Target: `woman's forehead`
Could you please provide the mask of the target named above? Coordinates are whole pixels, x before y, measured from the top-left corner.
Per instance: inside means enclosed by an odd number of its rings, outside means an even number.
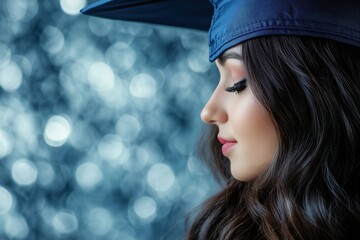
[[[224,53],[235,52],[239,53],[240,55],[242,52],[242,45],[244,44],[240,43],[242,44],[238,44],[236,45],[231,47],[224,52]]]

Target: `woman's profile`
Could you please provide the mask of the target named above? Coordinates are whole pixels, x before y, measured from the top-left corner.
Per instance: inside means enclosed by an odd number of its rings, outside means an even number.
[[[215,10],[209,19],[209,60],[215,62],[220,74],[218,84],[201,113],[201,119],[211,127],[199,144],[199,154],[223,185],[222,190],[202,204],[191,223],[187,232],[187,239],[335,239],[360,239],[360,63],[360,3],[355,1],[288,1],[276,0],[262,1],[258,0],[240,1],[211,1]],[[193,13],[186,7],[183,12],[193,23],[173,18],[167,22],[166,17],[171,9],[162,7],[163,19],[140,17],[131,20],[205,29],[202,19],[209,17],[208,4],[199,0]],[[104,16],[104,11],[95,15],[122,19],[121,13],[115,17],[117,10],[110,16]],[[181,1],[167,1],[174,8],[177,2],[181,7]],[[129,8],[126,19],[135,11]],[[125,1],[109,1],[116,5]],[[201,12],[201,3],[206,7]],[[154,0],[152,7],[157,6]]]

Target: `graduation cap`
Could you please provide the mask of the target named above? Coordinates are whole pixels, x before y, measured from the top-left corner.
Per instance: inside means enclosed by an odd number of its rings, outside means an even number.
[[[87,6],[81,10],[82,13],[99,17],[122,20],[141,22],[165,25],[180,27],[190,28],[204,31],[208,31],[214,10],[212,4],[207,0],[101,0]]]
[[[89,15],[107,18],[158,24],[195,29],[209,32],[209,59],[212,63],[218,56],[228,49],[240,43],[253,38],[269,35],[291,35],[310,36],[331,39],[360,47],[360,0],[209,0],[100,0],[83,8],[81,12]]]

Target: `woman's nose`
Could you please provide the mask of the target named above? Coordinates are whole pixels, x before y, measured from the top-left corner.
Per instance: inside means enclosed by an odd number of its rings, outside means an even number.
[[[201,112],[201,118],[204,123],[209,124],[214,124],[219,123],[226,122],[228,117],[226,112],[224,108],[224,104],[223,99],[219,96],[219,92],[215,90],[205,106],[204,107]]]

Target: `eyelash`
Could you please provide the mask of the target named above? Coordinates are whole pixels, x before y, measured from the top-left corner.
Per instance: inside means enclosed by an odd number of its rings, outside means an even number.
[[[225,90],[225,91],[230,92],[236,92],[236,94],[238,94],[246,88],[246,79],[244,79],[234,84],[234,85],[230,87],[226,87]]]

